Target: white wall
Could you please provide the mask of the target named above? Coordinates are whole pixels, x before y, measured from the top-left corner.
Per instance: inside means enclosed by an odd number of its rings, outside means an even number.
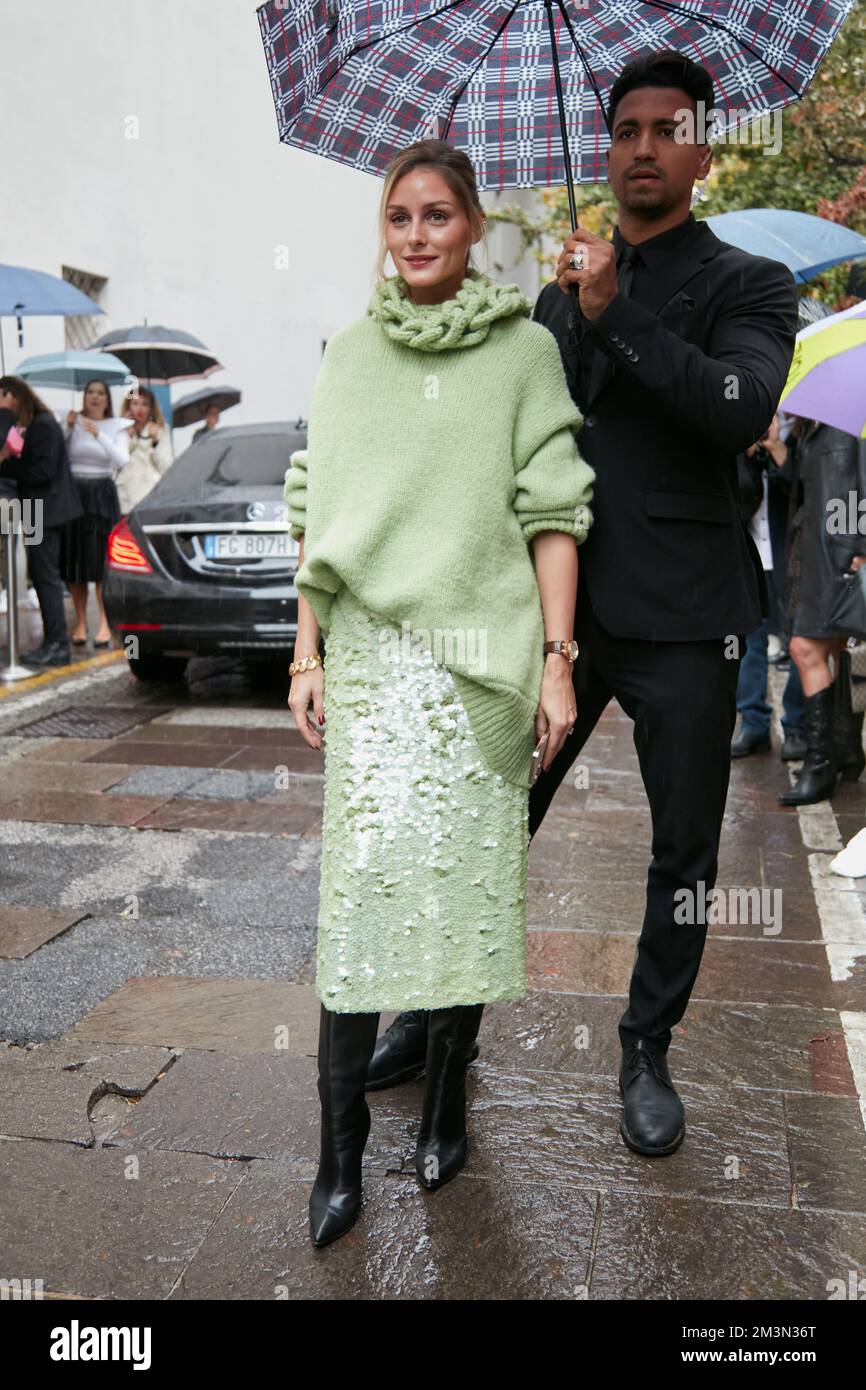
[[[243,389],[243,404],[223,416],[224,424],[305,416],[324,338],[364,312],[372,285],[379,179],[280,144],[253,0],[40,0],[38,7],[16,0],[0,0],[0,51],[2,55],[4,211],[0,260],[60,274],[63,264],[108,277],[99,333],[143,321],[191,331],[216,353],[226,370],[208,377],[207,384],[229,382]],[[19,349],[13,320],[2,321],[7,372],[26,356],[65,348],[62,319],[24,319],[24,348]],[[517,234],[508,228],[490,236],[494,258],[512,267]],[[533,294],[538,288],[537,270],[528,262],[503,274]],[[174,399],[207,383],[197,379],[171,388]],[[69,393],[45,392],[53,408],[68,407]],[[282,245],[288,248],[288,269],[277,269],[274,258]],[[534,195],[508,190],[499,199],[524,202]],[[191,430],[177,430],[176,452],[191,439]],[[485,206],[495,206],[498,195],[484,195]]]

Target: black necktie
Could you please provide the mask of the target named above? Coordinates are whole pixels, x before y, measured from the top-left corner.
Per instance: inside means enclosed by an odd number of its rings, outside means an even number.
[[[631,296],[636,266],[641,260],[637,247],[625,243],[622,252],[617,269],[617,290],[626,297]]]

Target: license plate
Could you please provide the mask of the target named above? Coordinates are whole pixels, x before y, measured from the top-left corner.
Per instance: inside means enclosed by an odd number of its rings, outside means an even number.
[[[276,533],[254,532],[250,533],[231,533],[209,534],[204,537],[204,552],[207,559],[246,561],[258,559],[287,559],[299,554],[299,544],[286,532]]]

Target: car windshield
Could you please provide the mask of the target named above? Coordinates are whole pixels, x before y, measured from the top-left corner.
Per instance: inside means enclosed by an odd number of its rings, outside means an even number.
[[[237,484],[250,485],[282,485],[290,463],[290,456],[293,451],[304,447],[305,441],[302,434],[287,433],[254,435],[194,443],[176,460],[170,471],[170,484],[173,489],[210,484],[216,488]]]

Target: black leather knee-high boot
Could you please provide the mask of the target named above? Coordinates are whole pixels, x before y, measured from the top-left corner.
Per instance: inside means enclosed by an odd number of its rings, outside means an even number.
[[[310,1229],[314,1244],[322,1247],[345,1233],[355,1223],[361,1203],[361,1163],[370,1125],[370,1113],[364,1095],[367,1068],[374,1048],[380,1016],[376,1013],[336,1013],[321,1006],[318,1057],[318,1089],[321,1105],[321,1140],[319,1168],[309,1203]]]
[[[467,1061],[476,1039],[484,1006],[480,1004],[429,1011],[424,1104],[416,1151],[416,1172],[423,1186],[431,1190],[450,1180],[465,1164],[467,1152],[466,1117],[466,1085]]]
[[[836,784],[837,774],[833,740],[833,720],[834,688],[833,684],[804,699],[806,756],[794,786],[779,795],[778,800],[782,805],[798,805],[813,804],[831,796]]]
[[[835,685],[834,722],[834,749],[837,767],[844,781],[857,781],[866,764],[862,740],[863,730],[863,711],[854,713],[851,701],[850,655],[844,651],[839,658],[839,670]]]

